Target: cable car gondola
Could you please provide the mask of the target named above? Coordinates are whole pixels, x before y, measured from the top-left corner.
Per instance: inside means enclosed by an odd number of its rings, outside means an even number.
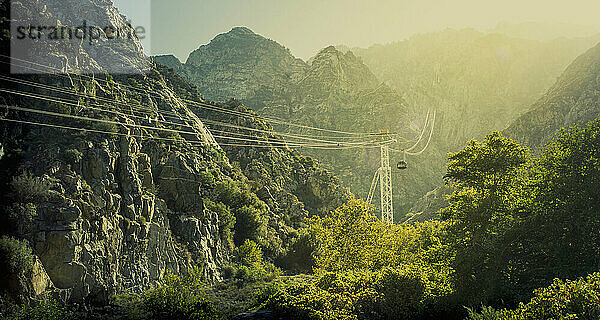
[[[407,162],[403,160],[397,163],[397,168],[401,170],[407,169],[408,167]]]

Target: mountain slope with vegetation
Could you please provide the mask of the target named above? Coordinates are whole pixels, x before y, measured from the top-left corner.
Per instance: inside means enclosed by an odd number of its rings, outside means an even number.
[[[568,67],[555,84],[545,95],[532,105],[531,110],[515,121],[506,129],[505,133],[532,147],[540,147],[546,143],[563,127],[567,127],[574,124],[584,124],[600,116],[600,106],[598,84],[598,76],[600,72],[600,44],[580,56]]]
[[[191,101],[204,102],[198,89],[168,68],[147,60],[149,73],[113,75],[104,72],[91,75],[58,74],[10,75],[2,66],[2,106],[0,126],[0,253],[1,257],[0,314],[6,316],[12,301],[32,306],[23,318],[33,317],[28,312],[43,312],[45,307],[36,307],[37,300],[49,299],[48,310],[55,310],[51,302],[101,307],[114,303],[115,295],[126,292],[140,299],[145,291],[193,274],[196,282],[217,283],[240,267],[238,279],[259,278],[280,272],[274,265],[298,235],[297,230],[309,216],[322,215],[346,201],[351,196],[335,177],[312,160],[289,149],[281,150],[221,149],[193,109]],[[49,10],[58,3],[20,2],[23,18],[56,20],[55,15],[77,15],[85,11],[90,21],[107,21],[118,26],[125,20],[108,1],[85,0],[59,11]],[[77,70],[76,60],[102,67],[76,45],[64,54]],[[244,266],[244,248],[260,250],[263,264]],[[124,61],[129,57],[144,57],[138,42],[124,47],[132,52],[118,51]],[[270,130],[264,123],[250,122],[244,124]],[[237,121],[218,114],[211,119]],[[2,53],[8,55],[7,41],[2,41]],[[289,170],[296,170],[296,175],[282,175]],[[8,8],[3,1],[4,17]],[[55,66],[49,58],[47,66]]]
[[[286,120],[303,125],[311,125],[318,123],[320,127],[327,129],[368,133],[385,129],[410,137],[416,137],[424,124],[424,116],[411,121],[406,117],[407,107],[401,95],[385,84],[381,84],[369,69],[352,52],[342,53],[332,46],[323,49],[307,63],[301,64],[299,60],[292,60],[287,50],[280,46],[265,46],[271,41],[249,32],[240,33],[239,27],[227,33],[218,36],[210,43],[200,48],[204,60],[191,56],[181,70],[179,65],[171,63],[172,59],[165,57],[154,57],[158,62],[163,61],[192,82],[202,86],[202,81],[213,81],[216,77],[210,74],[200,77],[190,77],[191,67],[186,66],[193,60],[210,61],[218,58],[224,75],[229,75],[223,81],[236,85],[240,83],[237,79],[243,79],[248,86],[264,88],[253,92],[251,97],[240,92],[238,100],[261,115]],[[335,151],[321,150],[302,150],[303,153],[319,160],[325,166],[336,174],[357,195],[366,198],[373,176],[379,165],[379,149],[352,148],[348,150]],[[408,209],[410,202],[430,190],[442,178],[426,174],[422,180],[423,172],[432,172],[429,167],[407,176],[409,183],[397,183],[395,187],[397,192],[395,199],[398,208]],[[328,135],[322,132],[276,124],[275,129],[293,134],[315,135],[327,139]],[[276,86],[262,81],[274,71],[271,67],[264,68],[264,64],[281,66],[285,70],[286,80],[280,77]],[[268,47],[272,52],[262,54],[259,60],[250,58],[255,47]],[[222,52],[223,48],[235,47],[238,57],[234,58]],[[394,171],[399,182],[400,174]],[[295,75],[287,78],[288,73]],[[283,55],[285,59],[277,58]]]
[[[484,33],[469,29],[461,30],[448,29],[442,32],[416,35],[407,40],[385,45],[376,45],[366,49],[352,49],[364,61],[379,79],[402,93],[412,116],[417,117],[426,109],[438,110],[439,123],[433,141],[434,149],[422,158],[429,158],[435,163],[443,163],[447,152],[454,152],[468,139],[481,137],[491,130],[502,130],[528,111],[531,105],[549,89],[564,70],[575,58],[600,41],[598,35],[582,38],[561,38],[543,41],[520,39],[500,34]],[[412,221],[421,221],[437,217],[435,212],[446,204],[443,199],[445,191],[440,189],[430,192],[417,201],[413,201],[414,207],[409,209],[408,218]],[[443,167],[431,167],[437,176],[443,173]]]

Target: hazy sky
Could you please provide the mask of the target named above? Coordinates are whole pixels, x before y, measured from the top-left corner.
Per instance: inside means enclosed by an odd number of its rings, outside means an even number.
[[[376,43],[386,43],[404,39],[413,34],[442,30],[448,27],[456,28],[471,27],[485,31],[501,21],[520,22],[531,21],[573,23],[600,26],[600,0],[387,0],[156,0],[152,0],[152,54],[173,53],[184,62],[192,50],[210,41],[217,34],[229,31],[233,26],[247,26],[255,32],[272,39],[289,48],[293,54],[306,60],[328,45],[345,44],[351,46],[367,47]],[[137,0],[115,0],[118,7],[120,2]]]

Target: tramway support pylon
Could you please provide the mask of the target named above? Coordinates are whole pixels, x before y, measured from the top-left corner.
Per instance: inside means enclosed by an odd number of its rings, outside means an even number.
[[[393,205],[392,192],[392,179],[390,163],[390,149],[388,145],[381,145],[381,166],[379,169],[380,189],[381,195],[381,218],[382,222],[390,224],[394,223]]]

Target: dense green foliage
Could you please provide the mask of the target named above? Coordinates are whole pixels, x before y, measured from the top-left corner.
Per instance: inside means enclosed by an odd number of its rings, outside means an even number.
[[[315,242],[312,246],[317,249],[308,255],[307,259],[314,258],[316,279],[309,281],[282,286],[265,304],[288,317],[323,319],[384,319],[398,317],[423,316],[434,313],[435,303],[452,292],[451,277],[452,271],[449,267],[449,255],[440,237],[444,237],[445,222],[432,222],[416,225],[406,225],[390,226],[382,223],[375,218],[369,206],[357,199],[337,209],[327,217],[313,217],[308,230]]]
[[[49,183],[41,179],[42,178],[32,176],[30,172],[25,172],[20,175],[15,177],[14,177],[11,183],[12,190],[16,199],[20,202],[24,203],[33,202],[42,202],[47,198],[50,187]]]
[[[470,311],[470,319],[475,320],[509,320],[566,319],[594,320],[600,318],[600,273],[595,273],[585,278],[581,278],[574,281],[567,280],[565,281],[556,279],[549,287],[539,289],[534,292],[535,296],[526,304],[522,303],[514,310],[495,310],[489,307],[483,309],[480,314]]]
[[[74,319],[74,316],[63,306],[55,300],[49,299],[38,302],[26,304],[22,305],[17,312],[9,317],[10,320],[69,320]]]
[[[450,234],[454,237],[452,245],[456,252],[456,259],[453,264],[456,270],[457,302],[469,305],[480,303],[489,303],[494,305],[513,304],[530,296],[531,289],[547,285],[555,278],[576,278],[596,271],[598,267],[600,224],[598,212],[600,177],[598,146],[600,142],[600,119],[583,126],[562,131],[556,139],[546,147],[539,157],[530,156],[527,150],[512,141],[497,134],[490,134],[483,143],[470,142],[466,148],[451,156],[446,178],[455,184],[456,190],[449,198],[450,206],[442,212],[451,222]]]
[[[246,184],[228,179],[221,183],[217,184],[216,188],[219,199],[230,208],[235,218],[225,218],[229,221],[235,221],[234,226],[235,232],[233,236],[234,243],[238,246],[243,244],[246,239],[250,239],[256,242],[264,243],[265,230],[266,226],[265,216],[269,212],[266,204],[258,198],[255,194],[250,191],[250,187]]]
[[[456,280],[460,303],[469,304],[479,302],[483,299],[492,299],[498,295],[503,296],[502,279],[503,271],[499,270],[506,266],[505,261],[500,261],[506,256],[504,242],[509,232],[522,217],[531,200],[522,193],[527,175],[526,169],[529,156],[527,150],[511,140],[503,137],[496,132],[487,136],[483,142],[470,141],[464,149],[454,154],[450,155],[446,179],[454,183],[455,192],[449,196],[450,206],[443,210],[443,215],[451,221],[449,232],[452,238],[451,245],[456,252],[456,258],[453,264],[456,270]]]
[[[243,265],[250,266],[262,263],[262,251],[259,245],[252,241],[247,238],[243,245],[237,248],[237,250],[240,261]]]
[[[306,230],[302,230],[299,234],[288,247],[283,255],[279,259],[278,263],[285,267],[285,269],[298,272],[308,273],[312,271],[316,264],[314,253],[316,250],[316,242],[314,238],[314,235]]]
[[[449,206],[442,211],[443,221],[391,226],[382,224],[363,202],[353,201],[337,209],[328,216],[312,218],[304,242],[305,259],[314,259],[315,278],[310,281],[283,286],[267,300],[265,305],[285,315],[318,319],[348,318],[353,319],[446,317],[459,318],[465,316],[465,306],[473,308],[489,305],[479,314],[471,312],[473,319],[564,319],[569,318],[598,319],[598,274],[590,275],[586,280],[564,281],[555,279],[575,279],[597,271],[600,251],[600,217],[598,213],[600,178],[600,119],[583,126],[564,130],[536,157],[526,148],[498,133],[491,133],[482,142],[470,141],[464,149],[449,156],[446,179],[454,191],[448,198]],[[551,285],[547,288],[534,291],[534,299],[510,312],[520,302],[530,300],[534,289]],[[510,308],[498,312],[492,308]]]

